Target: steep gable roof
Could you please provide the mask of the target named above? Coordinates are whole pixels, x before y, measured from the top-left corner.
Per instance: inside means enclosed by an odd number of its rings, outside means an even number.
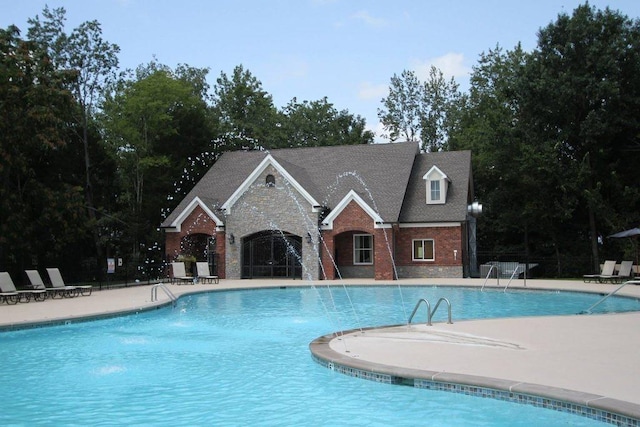
[[[255,180],[257,176],[263,172],[267,167],[271,166],[275,168],[280,174],[284,176],[287,181],[313,206],[318,206],[318,204],[304,186],[301,186],[288,170],[282,166],[280,164],[271,154],[268,154],[229,198],[225,202],[225,203],[220,207],[230,213],[231,208],[242,194],[246,191]],[[302,176],[302,172],[298,172],[298,176]]]
[[[208,216],[212,218],[216,224],[216,226],[223,226],[223,221],[211,210],[207,204],[203,202],[200,198],[196,196],[191,201],[183,210],[179,211],[177,216],[172,221],[169,226],[176,229],[178,231],[180,231],[182,223],[186,217],[192,213],[195,209],[198,206],[202,208]]]
[[[169,227],[195,197],[199,197],[214,212],[221,207],[259,166],[267,155],[271,155],[311,197],[321,205],[333,209],[353,189],[367,204],[372,207],[385,222],[398,222],[404,197],[418,148],[416,143],[389,144],[355,145],[281,149],[267,151],[240,151],[224,153],[212,167],[178,205],[163,223],[162,227]]]
[[[381,227],[382,218],[378,215],[376,211],[369,206],[355,191],[351,190],[338,204],[322,222],[321,228],[326,229],[333,229],[333,222],[352,201],[359,205],[371,218],[376,223],[375,227],[377,228]]]

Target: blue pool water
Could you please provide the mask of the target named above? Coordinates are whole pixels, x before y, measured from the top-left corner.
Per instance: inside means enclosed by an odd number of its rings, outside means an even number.
[[[586,418],[520,404],[373,382],[340,375],[313,362],[307,345],[315,338],[342,328],[403,323],[419,297],[435,300],[443,296],[451,300],[454,319],[579,313],[594,303],[600,296],[549,292],[503,292],[443,287],[357,287],[348,289],[298,288],[214,292],[181,298],[176,307],[98,321],[0,333],[0,361],[4,375],[0,385],[0,425],[77,425],[110,426],[122,425],[259,426],[416,426],[484,426],[594,426],[602,424]],[[602,307],[609,311],[640,310],[638,300],[615,298]]]

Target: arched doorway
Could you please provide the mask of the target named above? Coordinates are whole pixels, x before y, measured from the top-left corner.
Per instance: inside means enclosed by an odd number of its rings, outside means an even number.
[[[200,233],[194,233],[183,237],[181,240],[180,249],[180,254],[184,259],[188,259],[186,266],[188,271],[192,271],[194,267],[193,261],[207,261],[210,267],[212,274],[217,275],[217,268],[216,237]]]
[[[302,241],[301,237],[288,233],[273,231],[264,231],[249,236],[243,239],[242,246],[242,278],[302,278],[301,252],[302,248]]]

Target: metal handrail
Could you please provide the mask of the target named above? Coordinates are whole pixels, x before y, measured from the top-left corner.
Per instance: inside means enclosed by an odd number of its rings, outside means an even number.
[[[444,301],[447,303],[448,309],[448,324],[452,324],[451,304],[447,298],[443,297],[439,299],[434,308],[429,314],[427,325],[432,326],[431,320],[432,320],[433,315],[437,310],[441,302]]]
[[[427,326],[432,326],[432,319],[434,314],[437,310],[440,304],[444,301],[447,303],[448,309],[448,324],[452,324],[451,304],[447,298],[442,297],[438,301],[432,311],[431,306],[428,300],[423,298],[418,301],[415,306],[410,316],[409,315],[408,323],[410,324],[419,307],[424,302],[427,307]]]
[[[483,291],[486,284],[494,268],[498,269],[497,265],[493,264],[490,267],[484,282],[481,288],[481,291]],[[496,271],[497,285],[495,286],[499,286],[499,271]]]
[[[507,292],[506,291],[509,285],[514,278],[515,275],[520,273],[518,273],[520,266],[519,264],[514,270],[511,276],[504,289],[503,288],[503,292]],[[526,280],[524,285],[525,287],[526,285]]]
[[[636,285],[640,284],[640,280],[629,280],[620,285],[620,286],[602,298],[590,307],[585,311],[579,314],[592,314],[592,309],[594,308],[616,293],[621,289],[627,285],[632,284]]]
[[[422,302],[426,303],[427,309],[427,317],[429,318],[430,309],[430,305],[429,301],[423,298],[416,303],[416,304],[410,316],[409,315],[408,323],[412,323],[411,322],[419,307]]]
[[[177,300],[177,297],[168,289],[164,283],[159,283],[154,285],[153,285],[151,289],[151,301],[154,302],[158,300],[158,294],[157,290],[158,288],[162,289],[174,305]]]

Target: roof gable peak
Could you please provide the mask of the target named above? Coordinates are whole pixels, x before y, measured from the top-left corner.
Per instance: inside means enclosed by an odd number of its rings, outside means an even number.
[[[324,230],[328,230],[333,229],[333,222],[352,201],[356,203],[371,217],[375,224],[375,228],[383,228],[383,220],[379,214],[368,204],[363,199],[355,190],[350,190],[349,192],[336,206],[323,221],[320,228]]]
[[[256,179],[261,174],[270,166],[274,168],[280,174],[292,185],[294,189],[298,191],[314,208],[319,206],[319,204],[311,195],[269,152],[264,159],[260,163],[234,192],[221,207],[222,209],[226,210],[227,214],[230,213],[233,206],[238,200],[249,188]]]
[[[175,231],[180,232],[182,224],[187,217],[199,206],[208,216],[214,220],[216,227],[220,227],[224,226],[224,222],[197,196],[192,199],[192,200],[182,211],[170,225],[169,227],[174,229]]]
[[[427,179],[431,180],[436,179],[444,179],[450,181],[450,180],[446,174],[439,168],[435,165],[433,165],[429,170],[423,177],[423,179],[427,180]]]

